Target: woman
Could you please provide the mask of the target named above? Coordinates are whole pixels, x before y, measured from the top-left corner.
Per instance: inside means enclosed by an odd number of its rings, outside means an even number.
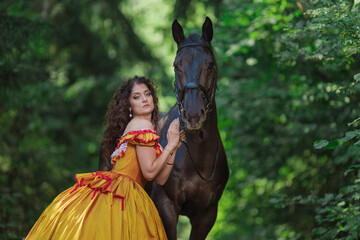
[[[179,133],[179,121],[175,120],[171,123],[167,135],[168,143],[164,149],[159,145],[157,136],[152,121],[156,124],[159,116],[156,93],[151,80],[141,77],[134,77],[117,90],[111,101],[106,115],[107,125],[102,143],[102,155],[108,157],[113,165],[112,171],[102,171],[90,173],[76,174],[77,185],[59,194],[42,214],[31,230],[26,239],[146,239],[166,239],[166,235],[160,218],[154,204],[143,188],[146,182],[153,180],[160,184],[164,184],[168,178],[173,166],[175,153],[184,135]]]

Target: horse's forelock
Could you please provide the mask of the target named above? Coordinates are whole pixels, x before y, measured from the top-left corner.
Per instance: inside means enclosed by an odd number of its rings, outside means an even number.
[[[186,38],[185,43],[203,43],[204,41],[204,39],[203,41],[201,35],[197,34],[191,34]]]
[[[209,47],[211,47],[211,43],[210,45],[207,41],[204,40],[202,36],[198,34],[192,33],[193,34],[189,34],[186,38],[185,41],[181,44],[182,45],[178,47],[180,47],[184,45],[193,44],[200,44],[205,45]]]
[[[209,42],[205,41],[202,36],[198,34],[193,33],[191,34],[190,34],[186,37],[184,42],[180,45],[179,44],[178,49],[182,48],[184,46],[188,45],[197,44],[205,46],[206,51],[214,55],[214,50],[212,46]]]

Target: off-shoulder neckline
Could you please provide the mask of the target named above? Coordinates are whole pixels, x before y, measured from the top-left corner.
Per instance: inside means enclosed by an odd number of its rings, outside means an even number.
[[[142,128],[140,129],[132,130],[127,132],[122,135],[120,139],[129,134],[137,133],[141,133],[145,132],[146,133],[151,132],[149,133],[157,134],[157,131],[155,130],[150,129],[152,128]]]

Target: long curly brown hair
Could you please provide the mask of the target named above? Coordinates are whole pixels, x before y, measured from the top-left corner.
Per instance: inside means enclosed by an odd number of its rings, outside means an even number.
[[[106,130],[105,128],[103,139],[102,139],[99,157],[99,170],[110,170],[112,167],[110,158],[117,145],[118,140],[122,136],[127,125],[131,119],[129,110],[130,106],[129,99],[132,89],[135,84],[140,84],[142,83],[146,85],[150,91],[153,98],[154,105],[154,109],[152,113],[152,121],[156,128],[158,124],[159,117],[158,100],[156,92],[156,85],[149,78],[135,76],[127,81],[128,82],[123,83],[121,87],[117,89],[110,102],[108,108],[105,118]]]

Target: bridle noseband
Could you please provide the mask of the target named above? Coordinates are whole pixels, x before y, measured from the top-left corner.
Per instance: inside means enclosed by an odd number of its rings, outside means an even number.
[[[177,90],[177,98],[178,104],[181,109],[178,110],[181,111],[183,107],[182,103],[184,98],[185,93],[190,89],[196,89],[203,93],[206,101],[205,112],[206,113],[211,110],[211,106],[212,96],[211,97],[205,87],[204,87],[195,81],[197,80],[194,77],[194,81],[192,82],[187,83],[184,87],[180,93],[178,89],[175,85],[175,89]]]

